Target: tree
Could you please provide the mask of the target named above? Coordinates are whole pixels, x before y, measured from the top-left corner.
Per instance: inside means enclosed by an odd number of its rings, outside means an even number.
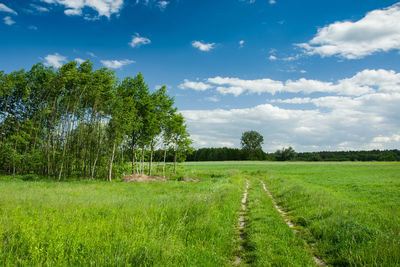
[[[295,151],[292,147],[287,147],[289,148],[282,148],[282,150],[277,150],[275,153],[275,159],[279,161],[283,161],[294,160],[296,156],[296,152]]]
[[[173,114],[166,127],[166,135],[168,140],[170,140],[173,147],[174,153],[174,176],[176,173],[176,163],[179,155],[184,156],[184,157],[192,151],[190,145],[193,141],[189,138],[189,134],[182,114]]]
[[[132,161],[132,172],[139,173],[138,163],[140,158],[140,173],[143,173],[145,159],[149,161],[149,174],[151,174],[151,165],[154,151],[163,137],[169,137],[163,141],[165,148],[175,146],[177,154],[186,149],[187,137],[186,128],[177,127],[184,125],[183,117],[179,122],[169,136],[165,135],[168,123],[176,113],[173,98],[168,95],[164,86],[152,94],[140,73],[133,78],[128,77],[121,82],[116,78],[114,72],[106,68],[95,70],[89,60],[80,64],[70,61],[59,68],[47,67],[40,63],[33,66],[29,71],[21,70],[10,73],[0,72],[0,172],[12,174],[37,174],[51,176],[58,180],[68,177],[101,178],[109,180],[125,172],[126,161]]]
[[[243,150],[247,153],[248,157],[248,159],[254,160],[255,159],[262,159],[263,152],[262,151],[262,145],[264,141],[263,136],[259,133],[255,131],[247,131],[242,134],[241,141],[241,145]]]

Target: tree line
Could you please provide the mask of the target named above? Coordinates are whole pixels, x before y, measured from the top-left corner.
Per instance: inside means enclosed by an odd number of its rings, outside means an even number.
[[[268,153],[258,150],[255,157],[250,155],[246,149],[232,148],[222,147],[224,148],[202,148],[195,150],[187,157],[187,161],[223,161],[246,160],[256,160],[279,161],[359,161],[400,161],[400,150],[395,149],[393,150],[382,150],[360,151],[332,151],[310,152],[295,152],[293,148],[284,148],[272,153]]]
[[[191,142],[184,119],[174,106],[174,99],[168,95],[165,86],[151,93],[141,74],[126,78],[121,81],[116,77],[114,71],[104,68],[95,70],[89,60],[81,64],[70,62],[57,69],[38,63],[28,71],[22,70],[6,73],[0,70],[0,172],[11,174],[41,174],[60,180],[65,177],[82,177],[94,179],[106,179],[110,181],[123,173],[144,174],[151,175],[154,150],[162,151],[164,164],[164,177],[167,151],[172,152],[174,163],[183,154],[190,150]]]

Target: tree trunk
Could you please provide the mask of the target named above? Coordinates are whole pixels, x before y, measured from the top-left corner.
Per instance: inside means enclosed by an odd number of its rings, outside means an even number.
[[[15,157],[13,157],[13,176],[15,176],[16,169],[15,166]],[[16,155],[17,153],[17,149],[16,151],[17,147],[17,141],[15,141],[14,149],[15,153]]]
[[[132,137],[132,174],[135,174],[135,171],[136,159],[135,146],[134,137]]]
[[[174,175],[176,175],[176,167],[177,155],[177,151],[175,148],[174,155]]]
[[[163,172],[163,178],[165,178],[165,174],[166,162],[166,147],[164,150],[164,157]]]
[[[144,146],[142,149],[142,159],[141,170],[141,174],[144,174],[144,165],[145,159],[144,150]]]
[[[137,164],[137,158],[136,153],[135,151],[134,156],[136,160],[136,165],[135,163],[136,167],[136,174],[139,174],[139,170],[140,172],[139,168],[139,164]]]
[[[109,168],[108,181],[110,181],[111,183],[112,179],[112,173],[113,163],[115,151],[116,145],[114,142],[113,147],[111,158],[109,164],[110,162],[109,167]]]
[[[68,124],[67,129],[65,135],[65,141],[63,147],[63,151],[61,161],[60,172],[59,170],[58,181],[62,180],[61,179],[62,173],[64,165],[65,154],[66,150],[68,144],[69,134],[71,123],[72,117],[71,119],[68,115]],[[67,109],[68,111],[69,104],[68,102]]]
[[[97,151],[93,165],[91,175],[91,179],[94,180],[94,176],[96,165],[99,155],[102,142],[103,137],[102,139],[101,133],[100,122],[99,125],[99,129],[98,127],[99,134],[98,147]]]
[[[154,152],[153,140],[151,143],[150,151],[151,149],[150,154],[149,169],[149,176],[151,176],[152,168],[153,150]]]
[[[48,132],[47,144],[46,148],[47,158],[47,175],[49,178],[50,172],[50,132]],[[49,129],[48,131],[50,131]]]

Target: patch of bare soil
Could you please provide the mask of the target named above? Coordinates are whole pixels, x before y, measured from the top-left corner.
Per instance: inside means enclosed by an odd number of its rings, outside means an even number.
[[[128,175],[123,178],[122,181],[123,182],[166,182],[168,181],[164,178],[160,176],[150,176],[142,174],[131,174],[133,175]],[[201,180],[197,178],[182,178],[184,179],[178,181],[183,182],[198,182]]]
[[[133,175],[129,175],[125,176],[122,182],[166,182],[166,179],[162,177],[158,176],[150,176],[142,174],[131,174]]]

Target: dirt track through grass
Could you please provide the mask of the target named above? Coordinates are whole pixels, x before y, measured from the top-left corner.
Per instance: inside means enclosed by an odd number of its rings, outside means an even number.
[[[285,221],[288,226],[292,229],[295,234],[298,234],[298,230],[296,230],[294,225],[289,219],[286,213],[282,210],[280,208],[275,200],[273,196],[267,188],[265,184],[265,183],[260,180],[261,185],[262,183],[263,188],[266,193],[270,198],[273,203],[273,204],[276,209],[281,215]],[[314,254],[313,257],[313,259],[317,265],[322,266],[326,266],[326,263],[320,258]]]
[[[238,223],[239,239],[240,244],[238,248],[238,257],[237,255],[233,264],[233,265],[237,265],[241,264],[243,260],[240,254],[244,253],[243,252],[243,247],[244,237],[245,239],[244,231],[246,224],[245,216],[246,214],[246,206],[248,193],[249,183],[250,182],[246,181],[246,187],[243,194],[243,197],[241,201],[241,209],[240,214],[238,219]]]

